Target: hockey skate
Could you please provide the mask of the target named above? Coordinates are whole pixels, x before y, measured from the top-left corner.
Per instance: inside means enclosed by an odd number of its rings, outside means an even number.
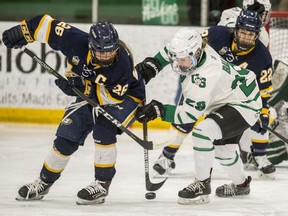
[[[225,184],[221,186],[216,188],[216,195],[219,197],[228,197],[241,196],[250,194],[250,184],[251,180],[252,180],[250,176],[248,176],[244,183],[240,185],[236,185],[232,183],[233,184]]]
[[[169,159],[162,154],[161,154],[158,159],[155,163],[153,167],[157,174],[162,175],[170,175],[172,170],[175,169],[176,165],[174,161],[174,160]]]
[[[256,164],[253,156],[252,153],[247,153],[247,161],[248,162],[244,163],[244,169],[247,170],[256,171],[257,169],[257,164]]]
[[[203,181],[200,181],[196,179],[195,180],[195,181],[182,190],[178,192],[179,199],[177,203],[185,205],[190,204],[202,204],[210,202],[209,194],[211,194],[211,178],[209,178]],[[199,199],[195,199],[198,198],[199,196]]]
[[[274,175],[276,170],[274,165],[269,161],[266,155],[262,156],[253,156],[253,154],[251,154],[253,160],[257,169],[258,174],[259,178],[273,180],[275,179],[275,175]]]
[[[50,187],[54,184],[52,183],[46,183],[43,181],[42,181],[40,177],[38,179],[33,182],[29,184],[27,184],[21,187],[18,192],[18,197],[17,195],[16,200],[20,201],[37,200],[41,200],[47,194],[48,194]]]
[[[103,182],[104,181],[95,180],[89,185],[78,192],[77,197],[78,195],[78,201],[77,199],[76,204],[81,205],[86,205],[101,204],[105,202],[105,197],[108,196],[109,188],[111,181]]]

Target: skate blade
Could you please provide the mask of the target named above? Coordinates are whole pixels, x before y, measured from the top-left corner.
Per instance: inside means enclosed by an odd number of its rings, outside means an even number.
[[[247,197],[248,196],[250,196],[250,191],[248,192],[244,192],[243,194],[235,195],[237,194],[231,195],[232,194],[226,195],[221,195],[221,196],[216,194],[217,197],[227,199],[225,198],[238,199],[243,199]]]
[[[203,204],[211,202],[210,201],[209,195],[202,195],[204,196],[197,197],[193,199],[183,198],[180,197],[178,200],[178,204],[185,205],[198,205]]]
[[[266,174],[260,171],[257,171],[258,175],[259,178],[265,180],[275,180],[275,177],[274,173]]]
[[[20,201],[33,201],[42,200],[44,197],[44,195],[41,195],[37,197],[30,198],[26,199],[28,198],[24,198],[19,195],[15,198],[15,200]]]
[[[103,197],[101,198],[99,198],[95,200],[86,200],[78,198],[78,200],[76,202],[77,205],[94,205],[103,204],[105,202],[105,198]]]

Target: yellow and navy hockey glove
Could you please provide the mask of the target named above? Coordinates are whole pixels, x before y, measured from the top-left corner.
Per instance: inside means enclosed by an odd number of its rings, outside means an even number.
[[[23,20],[20,24],[13,27],[3,32],[2,36],[2,40],[6,47],[9,48],[21,48],[21,47],[33,42],[34,41],[32,29],[30,23],[25,20]]]

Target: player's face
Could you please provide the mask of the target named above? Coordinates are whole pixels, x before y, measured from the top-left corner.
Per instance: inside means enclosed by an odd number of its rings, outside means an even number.
[[[187,69],[191,68],[192,64],[192,61],[190,56],[185,56],[187,57],[180,58],[176,58],[176,61],[179,66],[179,67],[182,71],[186,71]]]
[[[253,32],[254,31],[249,31],[245,29],[239,29],[237,32],[237,37],[240,44],[249,45],[253,43],[256,39],[257,37],[257,33]]]
[[[114,59],[117,53],[117,50],[114,50],[110,52],[104,52],[94,51],[95,56],[99,61],[104,62],[108,62]]]

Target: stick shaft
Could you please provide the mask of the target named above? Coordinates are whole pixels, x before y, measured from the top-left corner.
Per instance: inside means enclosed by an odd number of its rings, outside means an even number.
[[[144,157],[145,175],[145,182],[146,190],[149,191],[155,191],[161,188],[167,179],[167,178],[162,181],[163,182],[156,183],[152,183],[149,176],[149,153],[147,149],[144,149]],[[146,142],[148,139],[148,130],[147,123],[145,120],[143,123],[143,137]]]
[[[102,114],[103,116],[119,128],[120,130],[128,135],[145,149],[152,150],[153,148],[153,144],[151,141],[143,140],[141,139],[124,126],[115,118],[107,112],[98,104],[94,101],[88,97],[81,91],[77,88],[75,87],[71,87],[74,92],[80,97],[84,100],[88,102],[91,106],[96,108],[98,113]],[[31,58],[43,67],[51,74],[58,78],[64,78],[64,77],[52,68],[41,59],[37,56],[31,51],[25,47],[24,46],[20,49],[22,49],[22,51],[29,55]]]

